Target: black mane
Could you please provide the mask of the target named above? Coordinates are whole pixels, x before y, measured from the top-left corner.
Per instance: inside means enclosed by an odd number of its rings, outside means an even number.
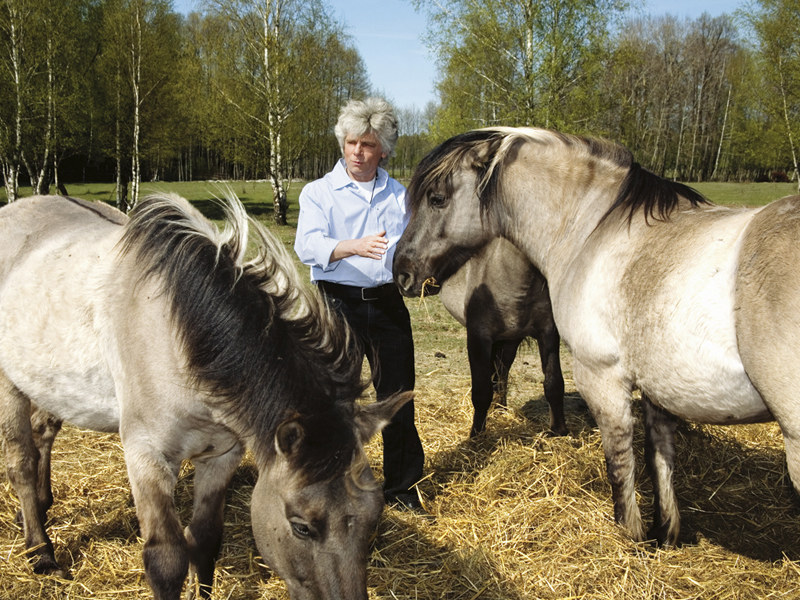
[[[323,420],[326,439],[319,439],[317,457],[309,457],[315,471],[331,470],[334,458],[348,464],[352,453],[336,451],[336,447],[354,448],[353,420],[354,402],[363,390],[358,347],[346,324],[327,309],[318,294],[304,288],[282,244],[252,222],[260,238],[261,256],[246,264],[241,264],[242,246],[247,244],[245,214],[236,200],[230,200],[228,225],[235,233],[227,240],[213,240],[213,227],[184,200],[176,197],[153,197],[143,200],[133,212],[121,242],[124,253],[132,254],[141,271],[141,279],[159,277],[187,357],[191,376],[197,385],[219,399],[253,441],[255,452],[271,452],[275,429],[283,420],[300,415],[311,423]]]
[[[500,127],[475,130],[454,136],[441,144],[424,157],[415,170],[408,189],[412,212],[423,199],[425,191],[436,185],[443,185],[446,194],[452,194],[452,177],[454,172],[463,165],[463,160],[472,153],[479,159],[471,163],[478,176],[478,190],[482,208],[486,212],[499,189],[505,159],[522,143],[556,144],[560,143],[569,148],[628,170],[614,202],[602,218],[601,223],[617,210],[626,211],[629,223],[638,212],[644,213],[645,219],[667,220],[684,198],[692,207],[710,203],[702,194],[687,185],[665,179],[643,168],[634,160],[629,150],[621,145],[607,140],[570,135],[548,130]]]
[[[694,207],[704,204],[712,204],[700,192],[684,184],[663,178],[641,167],[639,163],[633,162],[620,188],[615,201],[601,219],[600,224],[617,210],[628,211],[627,219],[629,224],[637,212],[643,212],[646,223],[649,218],[660,221],[667,221],[673,211],[679,207],[682,198],[689,201],[690,205]]]

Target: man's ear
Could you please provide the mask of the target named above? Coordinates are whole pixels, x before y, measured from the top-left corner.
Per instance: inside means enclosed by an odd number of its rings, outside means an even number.
[[[365,406],[357,405],[355,417],[356,427],[362,443],[366,443],[370,438],[382,430],[391,420],[394,415],[408,402],[414,398],[414,391],[408,391],[395,394],[387,399],[375,402]]]

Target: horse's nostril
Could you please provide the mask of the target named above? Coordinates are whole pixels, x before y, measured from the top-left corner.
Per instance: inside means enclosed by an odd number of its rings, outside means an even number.
[[[396,274],[395,278],[396,282],[402,291],[407,291],[411,282],[412,278],[410,274],[406,272],[401,272]]]

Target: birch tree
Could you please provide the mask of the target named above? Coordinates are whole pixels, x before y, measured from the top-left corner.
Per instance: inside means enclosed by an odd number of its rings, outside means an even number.
[[[173,122],[180,119],[180,108],[173,89],[184,77],[179,67],[182,48],[181,17],[173,12],[169,0],[106,0],[102,52],[98,68],[101,72],[100,82],[104,87],[106,118],[104,123],[113,133],[107,137],[113,141],[113,150],[108,150],[115,163],[116,195],[117,207],[126,212],[138,203],[140,184],[145,175],[143,164],[150,165],[150,179],[157,179],[159,171],[159,143],[164,133],[174,128]]]
[[[0,154],[8,202],[16,201],[18,195],[19,173],[25,159],[23,145],[23,124],[26,118],[27,96],[31,92],[34,69],[32,52],[35,46],[31,40],[36,24],[34,17],[36,3],[32,0],[3,0],[0,4],[0,32],[2,36],[2,53],[0,65],[2,72],[0,83]]]
[[[297,138],[288,139],[295,119],[313,114],[313,101],[321,101],[320,93],[329,94],[334,90],[322,84],[326,79],[324,73],[335,68],[335,56],[330,53],[330,39],[342,33],[319,0],[206,0],[211,12],[224,18],[238,39],[226,45],[221,55],[215,58],[221,63],[214,69],[215,88],[227,104],[235,108],[236,115],[244,120],[252,133],[265,141],[267,175],[272,189],[275,224],[286,225],[287,188],[291,179],[291,165],[302,150],[302,145],[296,144]]]
[[[575,129],[586,128],[588,117],[594,112],[592,87],[600,74],[610,25],[624,10],[626,3],[620,0],[504,0],[489,3],[478,0],[460,0],[444,3],[434,0],[414,0],[415,7],[428,13],[429,23],[428,43],[438,56],[443,72],[439,88],[443,106],[442,116],[451,134],[462,128],[500,123]]]
[[[784,133],[794,177],[798,183],[798,191],[800,191],[800,171],[798,167],[798,152],[797,145],[800,138],[800,39],[797,34],[800,30],[800,0],[758,0],[756,9],[750,13],[752,26],[757,36],[762,62],[765,85],[764,105],[777,122],[781,123]]]

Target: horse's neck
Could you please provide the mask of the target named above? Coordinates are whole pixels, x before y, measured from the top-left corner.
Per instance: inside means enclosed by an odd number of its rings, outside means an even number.
[[[536,177],[525,175],[516,178],[517,184],[506,189],[507,214],[505,236],[514,243],[545,276],[551,287],[561,280],[596,228],[601,219],[613,202],[621,181],[621,176],[617,173],[602,174],[589,180],[584,173],[565,173],[560,169],[528,166],[528,173],[536,171]]]

